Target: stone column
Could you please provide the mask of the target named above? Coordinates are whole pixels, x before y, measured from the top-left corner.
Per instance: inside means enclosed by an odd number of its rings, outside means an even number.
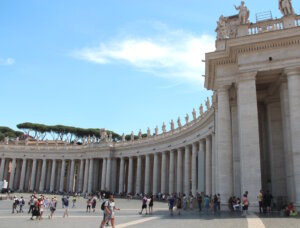
[[[64,192],[64,184],[65,170],[65,161],[63,158],[62,162],[61,169],[60,184],[59,189],[60,192]]]
[[[153,195],[156,195],[158,192],[158,185],[157,187],[158,181],[158,167],[159,169],[158,164],[158,154],[156,153],[155,152],[154,157],[153,173],[153,191],[152,189]]]
[[[21,193],[24,189],[24,185],[26,170],[27,159],[25,158],[24,157],[22,164],[21,176],[19,190]]]
[[[205,187],[205,175],[204,177],[205,169],[204,163],[205,153],[204,146],[204,142],[202,139],[199,143],[198,160],[198,192],[200,193],[205,192],[204,185]]]
[[[167,164],[167,157],[166,152],[163,152],[162,155],[162,160],[161,175],[161,192],[162,194],[166,194],[167,193],[166,190],[166,183],[167,177],[166,179],[167,172],[167,168],[166,170]]]
[[[85,166],[84,177],[83,192],[84,193],[86,193],[87,192],[88,178],[89,162],[89,159],[85,159]]]
[[[128,187],[127,192],[129,193],[133,193],[133,157],[129,157],[129,162],[128,177]]]
[[[216,194],[216,185],[215,181],[216,183],[215,174],[215,165],[216,161],[215,154],[215,135],[213,132],[212,137],[212,193],[213,195]]]
[[[260,149],[258,121],[257,96],[256,93],[256,83],[255,79],[256,73],[247,73],[240,76],[238,84],[238,96],[237,100],[238,108],[239,141],[240,149],[241,178],[241,189],[243,194],[246,190],[250,193],[248,197],[249,203],[250,201],[250,206],[257,205],[257,194],[261,188],[261,174],[260,153]]]
[[[103,158],[102,172],[101,187],[102,190],[107,190],[105,189],[106,179],[106,172],[107,162],[106,158]]]
[[[74,177],[74,173],[75,161],[73,158],[71,161],[71,164],[70,176],[69,185],[69,192],[73,192]]]
[[[16,171],[14,179],[14,183],[13,188],[15,190],[19,190],[20,179],[21,171],[21,164],[22,162],[19,158],[16,162]]]
[[[46,159],[43,159],[42,162],[42,168],[41,179],[39,189],[40,192],[43,192],[44,190],[45,183],[46,167]]]
[[[175,193],[174,188],[174,183],[175,185],[174,181],[175,177],[174,179],[175,172],[174,174],[175,170],[175,157],[174,159],[175,155],[174,156],[175,151],[173,150],[171,150],[170,153],[170,157],[169,174],[169,193],[170,195],[174,193]]]
[[[93,184],[93,161],[95,160],[91,159],[90,158],[89,165],[89,171],[88,186],[88,193],[91,193],[92,192]]]
[[[190,148],[187,144],[187,146],[185,146],[185,162],[184,171],[185,169],[184,174],[184,193],[187,195],[191,194],[190,193]]]
[[[295,204],[300,207],[300,67],[296,68],[290,68],[285,70],[288,80],[288,90],[289,108],[290,116],[291,138],[291,147],[293,159],[293,171],[295,190]]]
[[[56,175],[55,177],[56,173],[55,175],[56,171],[56,159],[53,159],[52,162],[51,176],[50,185],[50,192],[53,192],[54,191],[55,183],[55,179]]]
[[[80,161],[80,165],[79,174],[78,181],[77,192],[81,192],[82,190],[82,186],[83,172],[84,161],[82,158]]]
[[[136,185],[136,193],[140,194],[141,192],[141,178],[142,166],[142,162],[141,158],[142,160],[141,156],[138,156],[137,161],[137,170]]]
[[[197,143],[193,143],[192,146],[192,192],[193,196],[196,196],[197,192]]]
[[[4,158],[1,159],[0,175],[0,180],[1,182],[4,178],[4,171],[5,163],[6,159]]]
[[[221,203],[227,203],[229,198],[233,193],[233,161],[232,144],[231,131],[232,133],[231,126],[230,108],[229,97],[229,89],[228,85],[218,89],[218,114],[217,118],[218,140],[218,152],[218,172],[217,177],[218,187],[217,192],[219,192],[221,196]]]
[[[111,158],[109,158],[111,157],[107,158],[107,163],[106,178],[106,190],[110,191],[111,183]]]
[[[211,189],[211,183],[212,185],[211,178],[211,168],[212,164],[211,159],[212,161],[211,144],[211,139],[209,135],[207,138],[206,136],[206,157],[205,155],[206,161],[205,160],[206,165],[206,169],[205,167],[206,172],[205,185],[205,191],[207,195],[211,195],[212,194]]]
[[[119,193],[123,193],[124,191],[124,170],[125,166],[124,157],[121,157],[120,162],[120,167],[119,182]]]
[[[31,174],[30,187],[30,191],[34,191],[35,190],[34,185],[35,187],[35,182],[36,170],[37,160],[35,159],[33,159],[32,168]]]
[[[13,189],[14,179],[15,174],[16,162],[16,158],[13,158],[12,161],[12,168],[9,181],[9,188]]]
[[[181,148],[180,147],[177,151],[177,192],[178,194],[183,192],[182,189],[182,183],[183,169],[182,158],[183,158],[182,154],[183,152]]]
[[[149,194],[150,192],[150,155],[148,154],[146,155],[145,168],[145,188],[144,192],[145,194]]]

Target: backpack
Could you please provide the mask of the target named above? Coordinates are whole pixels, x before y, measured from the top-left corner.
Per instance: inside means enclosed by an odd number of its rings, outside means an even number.
[[[108,201],[104,201],[101,205],[101,210],[104,211],[105,207],[105,203]]]

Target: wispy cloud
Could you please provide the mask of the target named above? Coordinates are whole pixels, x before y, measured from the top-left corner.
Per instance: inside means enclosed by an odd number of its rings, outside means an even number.
[[[95,47],[86,47],[72,52],[72,56],[83,60],[98,64],[115,64],[126,63],[142,71],[147,72],[153,75],[172,79],[178,83],[184,82],[199,83],[203,82],[204,67],[205,67],[202,61],[205,57],[205,53],[214,50],[214,37],[207,35],[195,35],[187,33],[183,31],[169,31],[160,36],[141,38],[137,37],[133,37],[103,42]]]
[[[12,58],[5,58],[7,59],[0,58],[0,65],[5,65],[9,66],[14,64],[15,62],[16,61]]]

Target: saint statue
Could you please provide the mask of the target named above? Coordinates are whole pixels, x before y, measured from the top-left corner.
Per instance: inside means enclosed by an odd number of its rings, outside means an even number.
[[[173,118],[170,123],[172,133],[174,131],[175,127],[174,128],[174,123]]]
[[[86,137],[83,137],[82,140],[82,144],[85,145],[86,143]]]
[[[134,132],[132,130],[131,135],[131,141],[134,141]]]
[[[139,140],[143,139],[142,138],[142,132],[140,128],[138,136]]]
[[[8,136],[4,138],[4,141],[7,146],[9,142],[9,137]]]
[[[125,142],[126,141],[124,132],[122,135],[122,142]]]
[[[112,134],[110,131],[109,138],[109,142],[112,142],[113,141]]]
[[[147,133],[147,138],[150,138],[151,136],[151,131],[149,127],[148,126]]]
[[[203,105],[201,104],[199,109],[200,113],[200,115],[201,117],[204,113],[203,109]]]
[[[158,136],[158,126],[156,126],[155,131],[155,136]]]
[[[183,127],[182,126],[181,121],[179,116],[177,122],[179,128]]]
[[[238,6],[238,7],[234,5],[235,9],[238,10],[239,10],[239,18],[240,24],[245,25],[243,24],[247,24],[249,23],[249,19],[248,21],[250,13],[248,9],[245,5],[245,3],[246,2],[242,1],[240,6]]]
[[[185,118],[186,124],[188,124],[189,120],[189,115],[187,113]]]
[[[166,133],[166,126],[164,122],[163,121],[162,129],[163,133]]]
[[[19,137],[17,137],[15,143],[17,146],[19,142]]]
[[[197,117],[196,116],[196,112],[195,108],[193,108],[193,112],[192,113],[194,122],[195,120],[196,122]]]
[[[292,0],[279,0],[279,8],[283,16],[293,15],[295,14],[294,11],[291,1]]]
[[[93,145],[95,142],[95,135],[93,135],[92,140]]]
[[[216,28],[217,35],[217,39],[220,40],[225,39],[229,37],[229,32],[226,26],[226,20],[223,15],[221,15],[218,22],[217,23],[217,30]]]
[[[206,107],[208,111],[210,108],[210,101],[208,97],[207,96]]]
[[[91,139],[89,134],[88,139],[88,144],[90,144]]]

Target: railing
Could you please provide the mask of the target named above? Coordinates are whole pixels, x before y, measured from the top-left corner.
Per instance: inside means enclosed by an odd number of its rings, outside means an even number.
[[[274,20],[271,20],[260,22],[253,24],[251,23],[249,26],[249,35],[253,35],[263,33],[272,31],[281,30],[283,29],[283,24],[282,19],[278,19]]]

